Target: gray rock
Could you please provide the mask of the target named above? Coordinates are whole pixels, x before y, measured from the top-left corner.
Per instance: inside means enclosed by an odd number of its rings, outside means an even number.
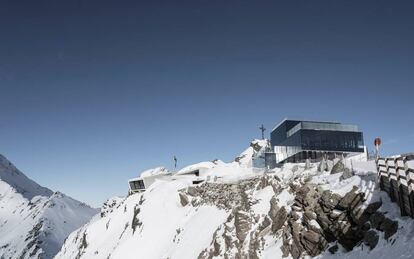
[[[251,227],[250,217],[249,216],[246,212],[242,211],[236,211],[235,214],[235,221],[236,235],[238,239],[242,242],[244,241]]]
[[[332,224],[331,220],[325,214],[320,206],[319,206],[315,208],[315,212],[317,216],[317,221],[324,231],[329,231],[330,227]]]
[[[189,195],[194,197],[198,195],[199,193],[197,188],[193,186],[189,186],[187,189],[187,191],[188,195]]]
[[[370,219],[370,214],[366,212],[366,210],[361,206],[357,206],[359,207],[353,208],[351,209],[349,214],[354,223],[361,226]]]
[[[369,220],[371,224],[372,228],[379,229],[380,229],[380,227],[385,218],[384,214],[382,212],[378,212],[378,211],[371,215]]]
[[[369,204],[365,210],[365,212],[370,213],[368,214],[372,214],[376,212],[382,205],[382,201],[377,201],[379,202],[376,202]]]
[[[321,253],[324,249],[324,243],[321,239],[322,237],[319,233],[312,231],[307,231],[302,233],[301,238],[301,243],[302,243],[305,250],[310,256],[315,256]]]
[[[188,199],[187,195],[184,195],[186,194],[180,192],[179,195],[181,205],[184,207],[189,203],[189,199]]]
[[[379,228],[384,232],[384,238],[388,240],[388,238],[395,234],[397,232],[398,228],[398,222],[396,221],[390,220],[392,219],[385,218],[381,224]]]
[[[300,258],[304,250],[304,249],[300,241],[300,235],[301,231],[303,228],[303,226],[295,222],[292,222],[291,225],[291,233],[293,242],[292,243],[290,247],[290,251],[293,258],[296,259]]]
[[[338,161],[332,168],[331,172],[330,173],[330,174],[334,174],[342,172],[344,172],[345,166],[343,162],[342,161]]]
[[[370,222],[366,222],[361,226],[361,230],[365,232],[371,229],[371,225]]]
[[[327,250],[332,254],[335,254],[338,250],[339,248],[337,244],[336,244],[332,246]]]
[[[273,196],[270,201],[270,209],[268,214],[271,219],[273,220],[275,217],[280,208],[279,208],[278,204],[277,206],[278,201],[276,197],[277,196]]]
[[[285,208],[286,207],[281,207],[278,211],[275,216],[272,220],[273,220],[272,228],[272,232],[275,233],[283,226],[287,218],[287,212]]]
[[[379,236],[377,232],[374,230],[370,230],[366,232],[363,239],[364,244],[370,247],[371,250],[377,246],[379,240]]]
[[[302,208],[303,207],[314,207],[319,199],[319,195],[311,185],[304,185],[298,188],[297,189],[297,190],[295,198],[295,202],[300,204]]]
[[[352,190],[346,194],[345,195],[340,201],[337,206],[341,209],[350,211],[351,210],[357,207],[363,203],[365,194],[357,191],[358,189],[355,185]]]
[[[320,199],[320,203],[329,210],[333,210],[337,205],[342,198],[342,197],[337,194],[335,194],[328,190],[324,191],[323,192]]]
[[[297,259],[301,258],[301,256],[304,250],[303,249],[299,243],[295,242],[293,242],[290,246],[290,251],[293,259]]]
[[[306,208],[303,217],[304,215],[304,219],[308,221],[315,220],[317,219],[317,217],[316,213],[311,210],[308,208]]]
[[[318,172],[321,172],[328,171],[328,166],[326,162],[327,161],[323,159],[319,164],[318,167]]]
[[[299,216],[298,212],[294,211],[292,211],[290,215],[294,221],[298,221],[296,220],[300,219],[300,214]]]
[[[313,231],[307,231],[302,234],[303,239],[314,244],[317,244],[318,243],[321,236],[320,234]]]
[[[340,175],[340,180],[344,180],[352,177],[353,175],[354,177],[354,173],[350,170],[348,168],[344,168],[344,170],[341,176]]]
[[[302,233],[302,237],[301,241],[303,246],[305,249],[308,255],[312,256],[316,256],[324,251],[325,251],[326,247],[328,244],[321,234],[311,230],[303,232]]]

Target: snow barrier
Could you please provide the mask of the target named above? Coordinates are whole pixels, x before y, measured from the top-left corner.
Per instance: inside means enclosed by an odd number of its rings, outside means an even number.
[[[401,212],[401,216],[409,216],[414,219],[414,194],[413,190],[414,176],[414,169],[410,165],[410,161],[414,161],[414,152],[393,157],[383,158],[379,157],[376,161],[379,185],[381,190],[387,192],[391,200],[399,205]]]

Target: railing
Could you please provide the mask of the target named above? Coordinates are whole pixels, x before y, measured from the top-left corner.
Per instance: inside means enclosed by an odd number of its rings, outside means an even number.
[[[404,154],[396,157],[378,158],[376,161],[379,185],[381,190],[387,192],[391,200],[399,205],[402,216],[409,216],[414,218],[414,194],[413,190],[414,176],[414,169],[409,165],[409,161],[414,161],[414,153],[410,153],[408,154]]]

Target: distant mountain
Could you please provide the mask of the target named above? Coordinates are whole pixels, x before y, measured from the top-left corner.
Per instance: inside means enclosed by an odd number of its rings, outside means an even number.
[[[59,192],[54,192],[47,188],[41,186],[29,178],[20,171],[8,160],[4,156],[0,155],[0,258],[14,259],[35,258],[47,259],[52,258],[59,250],[65,239],[70,233],[90,220],[98,211],[85,204],[71,198]]]

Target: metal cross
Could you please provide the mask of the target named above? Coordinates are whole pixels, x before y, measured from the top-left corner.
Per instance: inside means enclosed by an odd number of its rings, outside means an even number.
[[[259,129],[261,130],[262,134],[262,139],[264,139],[264,133],[266,129],[266,127],[265,129],[263,123]]]

